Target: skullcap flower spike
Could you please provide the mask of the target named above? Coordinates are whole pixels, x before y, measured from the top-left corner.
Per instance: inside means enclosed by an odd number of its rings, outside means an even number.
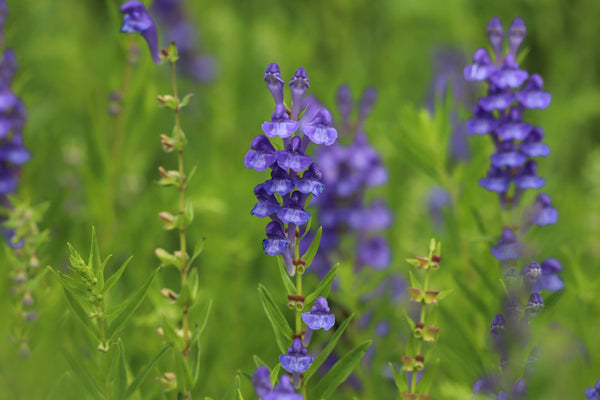
[[[291,373],[302,373],[306,371],[313,361],[312,357],[307,355],[307,350],[303,346],[302,341],[298,338],[294,338],[292,342],[292,346],[288,350],[288,354],[283,354],[279,357],[281,366],[287,371]]]
[[[155,23],[142,2],[135,0],[131,0],[124,3],[120,8],[120,13],[125,14],[121,28],[121,33],[139,33],[146,41],[154,62],[158,64],[161,62],[158,47],[158,37]]]
[[[302,313],[302,319],[307,325],[310,329],[315,330],[321,329],[328,330],[335,324],[335,316],[332,314],[330,314],[330,309],[328,306],[327,300],[323,297],[318,297],[315,301],[313,306],[309,312]]]

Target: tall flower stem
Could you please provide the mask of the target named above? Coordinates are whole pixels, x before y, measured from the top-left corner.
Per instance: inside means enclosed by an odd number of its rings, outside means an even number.
[[[416,390],[417,382],[417,372],[413,372],[411,379],[411,393],[414,394]],[[427,312],[425,303],[421,303],[420,322],[424,325],[426,318],[426,312]],[[423,287],[423,291],[425,292],[428,290],[428,286],[429,276],[430,271],[428,268],[425,273],[425,279]],[[421,354],[422,346],[422,342],[423,342],[422,338],[417,338],[416,353],[417,355]]]

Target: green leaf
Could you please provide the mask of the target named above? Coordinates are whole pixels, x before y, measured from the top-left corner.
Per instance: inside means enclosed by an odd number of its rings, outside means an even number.
[[[353,313],[347,317],[337,329],[335,333],[331,338],[325,347],[312,363],[309,368],[305,373],[302,382],[303,385],[306,385],[310,378],[318,369],[323,363],[331,353],[344,332],[353,318],[355,314]]]
[[[319,283],[316,289],[305,297],[305,304],[307,305],[311,304],[315,301],[317,297],[321,296],[323,297],[327,297],[330,291],[333,282],[339,270],[339,264],[335,264],[325,276]]]
[[[446,290],[442,291],[437,295],[436,300],[439,301],[446,297],[454,291],[454,289],[448,289],[450,290]]]
[[[326,399],[334,393],[338,386],[342,384],[347,378],[355,367],[360,361],[371,345],[371,340],[367,340],[354,348],[335,364],[331,369],[319,382],[310,393],[309,399]]]
[[[175,351],[175,358],[176,374],[178,378],[178,389],[183,388],[183,391],[190,390],[190,392],[193,388],[193,377],[187,362],[180,351]]]
[[[147,375],[156,363],[164,354],[171,346],[166,346],[143,368],[130,385],[127,390],[126,394],[124,398],[127,399],[131,397],[137,390]]]
[[[170,62],[174,63],[179,59],[178,54],[178,50],[174,42],[171,42],[168,47],[168,58],[167,58]]]
[[[79,303],[68,290],[65,289],[64,292],[70,305],[72,310],[76,316],[83,324],[93,335],[98,341],[102,341],[101,335],[99,330],[97,326],[93,323],[88,314]]]
[[[411,329],[411,331],[414,331],[416,325],[415,323],[407,313],[405,309],[403,312],[403,313],[405,317],[407,322],[409,325]]]
[[[301,236],[299,241],[301,241],[310,231],[311,225],[312,227],[312,222],[313,218],[311,216],[308,221],[305,227],[305,231],[303,235]]]
[[[81,382],[87,391],[90,396],[94,399],[101,400],[105,400],[105,396],[102,392],[102,388],[99,382],[95,380],[84,365],[80,363],[76,357],[71,356],[71,354],[64,352],[63,354],[75,376],[77,377],[79,382]]]
[[[47,266],[48,269],[54,273],[54,274],[60,282],[64,289],[72,294],[81,298],[85,300],[89,300],[89,293],[83,286],[80,282],[74,279],[69,276],[55,270],[51,267]]]
[[[126,260],[112,276],[108,279],[104,285],[105,286],[101,286],[100,294],[105,295],[119,279],[122,275],[124,271],[133,257],[131,256]]]
[[[261,284],[259,284],[258,290],[263,307],[272,326],[275,336],[275,338],[281,352],[286,354],[287,350],[287,347],[291,341],[293,335],[293,331],[278,307],[273,300],[272,297],[266,287]]]
[[[304,254],[302,257],[306,262],[306,267],[304,268],[308,269],[310,266],[319,248],[322,232],[322,227],[319,227],[313,239],[309,248]]]
[[[423,378],[419,381],[418,385],[419,389],[419,392],[424,393],[429,393],[430,389],[435,377],[438,368],[440,363],[440,359],[438,358],[432,363],[427,363],[427,374],[424,374]]]
[[[199,336],[196,339],[191,341],[190,352],[188,356],[189,365],[191,366],[191,371],[193,380],[192,383],[193,388],[197,383],[199,378],[201,361],[201,349],[199,340]]]
[[[207,325],[208,321],[212,308],[213,303],[212,299],[210,299],[206,310],[204,314],[204,318],[202,322],[192,337],[192,339],[195,339],[195,337],[200,337]]]
[[[130,299],[126,300],[127,304],[123,309],[112,321],[108,327],[106,334],[107,336],[107,340],[110,340],[113,336],[129,318],[130,318],[141,303],[145,295],[147,290],[157,273],[160,267],[155,269],[147,280]]]
[[[92,269],[96,278],[98,279],[98,286],[101,287],[104,285],[103,272],[102,264],[99,252],[99,249],[96,232],[94,227],[92,227],[92,234],[91,247],[90,251],[88,264]]]
[[[423,290],[423,289],[420,283],[411,270],[410,272],[409,270],[409,276],[411,287],[412,287]]]
[[[261,366],[268,366],[259,356],[255,355],[253,355],[253,359],[257,368]]]
[[[185,218],[179,220],[183,220],[183,222],[181,222],[182,228],[186,227],[193,221],[194,217],[194,209],[193,204],[191,200],[188,200],[185,206],[184,213]]]
[[[243,396],[241,390],[241,382],[239,374],[237,374],[234,383],[234,385],[237,397],[238,400],[243,400]]]
[[[295,294],[296,292],[296,288],[287,271],[283,257],[279,256],[276,257],[278,265],[281,278],[286,289],[287,294]]]
[[[275,386],[275,384],[277,381],[281,367],[281,365],[282,364],[278,363],[277,364],[270,372],[270,376],[269,378],[272,386]]]
[[[388,363],[392,372],[394,381],[396,386],[398,390],[398,392],[407,391],[408,391],[408,386],[400,373],[396,368],[390,361],[389,363]]]
[[[175,351],[180,352],[184,349],[185,345],[184,339],[178,334],[176,329],[166,316],[162,315],[162,325],[164,337],[169,345],[174,347]]]
[[[197,171],[198,163],[196,163],[192,168],[185,179],[186,185],[190,181]]]
[[[191,258],[190,259],[188,264],[191,265],[196,258],[202,253],[204,247],[205,239],[206,238],[201,238],[196,244],[194,248],[193,254]]]
[[[123,399],[126,393],[127,383],[126,363],[124,353],[122,341],[118,340],[117,346],[112,346],[112,360],[109,373],[107,379],[107,387],[110,387],[112,392],[112,399],[119,400]]]
[[[190,93],[186,95],[185,95],[181,101],[180,100],[179,107],[181,108],[185,107],[189,102],[190,98],[194,95],[194,93]]]

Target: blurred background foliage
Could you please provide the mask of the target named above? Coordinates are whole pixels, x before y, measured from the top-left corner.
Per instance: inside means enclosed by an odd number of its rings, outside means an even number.
[[[253,353],[274,365],[279,354],[255,289],[260,281],[285,305],[275,259],[263,254],[261,246],[265,223],[248,214],[255,201],[252,188],[266,178],[243,166],[243,157],[263,121],[269,119],[274,105],[261,77],[267,63],[278,62],[286,82],[298,66],[304,66],[310,78],[311,90],[337,116],[332,106],[337,86],[347,82],[355,93],[372,84],[380,95],[365,130],[390,172],[389,184],[376,192],[386,197],[395,214],[395,223],[389,234],[394,259],[392,270],[406,275],[410,266],[403,260],[423,253],[432,235],[444,244],[442,268],[436,277],[442,289],[456,289],[440,308],[441,339],[435,354],[442,360],[432,387],[433,398],[465,399],[485,370],[493,370],[499,361],[490,344],[489,323],[500,307],[500,268],[488,251],[503,227],[497,197],[478,186],[477,179],[485,175],[492,145],[482,138],[469,138],[472,160],[452,164],[444,154],[450,127],[447,119],[450,97],[438,99],[435,117],[419,117],[434,78],[434,53],[449,47],[463,54],[466,65],[475,49],[487,45],[485,27],[490,17],[499,16],[506,27],[518,15],[527,23],[525,69],[541,74],[553,99],[549,110],[530,112],[525,117],[544,127],[552,153],[538,165],[559,214],[558,224],[531,232],[526,238],[532,259],[558,258],[564,265],[565,291],[548,299],[546,308],[534,322],[535,340],[545,345],[537,377],[529,384],[532,398],[556,399],[577,398],[600,377],[600,344],[595,337],[600,326],[599,274],[600,236],[600,67],[599,2],[592,0],[532,0],[503,2],[411,0],[250,1],[228,0],[185,1],[185,5],[201,39],[202,51],[217,58],[217,74],[214,81],[203,85],[180,77],[180,92],[195,92],[181,123],[190,143],[186,157],[188,169],[198,163],[198,171],[188,188],[197,219],[188,231],[192,240],[206,236],[205,252],[198,259],[202,296],[215,302],[203,343],[201,381],[195,393],[219,398],[226,395],[238,370],[253,372]],[[79,249],[87,249],[93,224],[99,233],[101,252],[114,255],[107,269],[112,271],[131,254],[134,258],[115,292],[123,299],[143,282],[159,263],[153,254],[155,247],[175,248],[174,237],[163,230],[156,214],[175,203],[175,193],[159,189],[157,167],[174,161],[162,152],[157,135],[171,131],[172,114],[157,107],[156,94],[170,92],[169,67],[154,66],[140,37],[120,34],[119,2],[110,0],[8,1],[10,11],[5,30],[5,44],[15,50],[19,65],[13,88],[27,106],[29,116],[23,136],[34,157],[24,168],[18,194],[34,204],[47,202],[51,205],[41,227],[51,230],[51,241],[39,253],[41,265],[68,266],[67,240]],[[11,299],[6,272],[0,275],[0,375],[1,398],[74,398],[82,392],[62,354],[66,350],[85,359],[88,338],[69,312],[58,284],[48,273],[36,298],[39,316],[30,337],[31,358],[23,359],[7,338]],[[122,337],[131,369],[136,372],[163,347],[156,332],[164,302],[157,291],[178,277],[174,271],[162,270],[149,295]],[[393,398],[393,381],[379,377],[389,361],[399,363],[408,329],[401,309],[389,304],[379,311],[395,320],[390,337],[377,346],[376,361],[358,374],[381,385],[367,384],[359,398]],[[425,199],[435,184],[455,190],[457,205],[440,226],[434,223]],[[109,94],[123,86],[129,47],[140,46],[139,62],[132,67],[129,93],[123,100],[122,122],[109,115]],[[432,165],[447,172],[443,180],[420,166],[406,146],[423,138]],[[162,387],[153,381],[159,370],[150,373],[143,387],[144,398],[158,398]],[[118,129],[123,130],[123,148],[117,159],[112,148]],[[205,307],[192,310],[192,320],[200,321]],[[470,111],[470,105],[457,104],[464,119]],[[346,387],[335,398],[348,399],[352,388]],[[243,379],[243,390],[252,398],[251,384]],[[159,363],[163,372],[170,362],[166,357]]]

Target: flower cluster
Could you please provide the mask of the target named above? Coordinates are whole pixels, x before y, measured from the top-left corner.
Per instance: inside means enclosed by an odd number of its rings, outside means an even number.
[[[550,105],[551,95],[543,90],[543,79],[537,74],[531,74],[520,68],[517,62],[517,52],[526,35],[526,28],[522,18],[516,18],[505,35],[499,18],[492,18],[487,27],[487,33],[494,52],[493,59],[485,48],[478,49],[473,55],[473,63],[464,69],[464,78],[469,81],[485,81],[488,85],[487,95],[479,99],[473,110],[474,117],[468,120],[466,124],[467,132],[472,135],[490,135],[494,143],[496,152],[490,156],[491,164],[486,177],[480,180],[480,185],[486,189],[498,193],[503,207],[511,209],[517,206],[524,189],[539,189],[545,185],[545,179],[538,176],[537,165],[534,158],[549,156],[550,148],[543,143],[544,133],[543,129],[523,120],[523,114],[528,109],[545,109]],[[504,53],[504,36],[508,36],[508,51]],[[515,185],[512,192],[510,184]]]
[[[338,143],[318,150],[316,157],[319,163],[323,167],[322,178],[325,188],[321,196],[315,200],[323,230],[321,245],[313,266],[315,270],[322,274],[326,273],[334,260],[341,258],[339,254],[344,252],[340,247],[342,236],[354,237],[355,243],[355,268],[368,266],[378,269],[387,268],[391,261],[391,252],[387,241],[380,233],[391,225],[393,216],[383,199],[376,199],[366,204],[365,195],[369,188],[384,185],[388,179],[387,169],[382,165],[381,157],[375,148],[371,146],[363,129],[365,119],[371,111],[376,99],[375,89],[367,87],[358,103],[358,116],[355,122],[350,119],[354,104],[350,88],[344,84],[338,90],[336,98],[341,120],[339,127],[342,136],[350,137],[350,143],[344,146]]]
[[[151,7],[151,11],[156,15],[159,22],[164,28],[164,37],[167,44],[173,42],[177,45],[179,60],[179,66],[184,74],[200,82],[206,82],[210,81],[214,78],[216,71],[215,59],[210,56],[203,55],[198,52],[199,47],[196,38],[197,34],[194,26],[186,17],[186,11],[184,8],[182,0],[155,0]]]
[[[161,60],[158,47],[158,36],[155,23],[142,2],[135,0],[131,0],[124,3],[120,8],[120,12],[126,15],[125,16],[121,28],[121,33],[139,33],[145,39],[154,62],[158,64]]]
[[[289,82],[292,98],[292,106],[291,110],[284,105],[284,82],[281,76],[279,66],[274,63],[265,68],[264,79],[275,101],[275,109],[270,120],[263,123],[261,127],[264,134],[256,136],[244,158],[245,167],[259,171],[271,169],[271,178],[255,187],[254,192],[258,201],[250,213],[261,218],[268,217],[272,220],[266,227],[267,238],[263,241],[263,248],[265,253],[272,256],[282,254],[290,275],[294,272],[292,263],[293,251],[296,241],[296,228],[306,224],[312,215],[304,209],[310,196],[319,196],[324,188],[319,167],[306,152],[310,143],[332,145],[337,137],[337,130],[330,126],[332,122],[330,112],[313,104],[302,110],[303,98],[310,84],[305,69],[300,66]],[[270,140],[278,137],[283,140],[283,149],[277,150]]]
[[[17,68],[17,62],[14,52],[10,49],[6,49],[2,55],[0,62],[0,206],[11,208],[10,202],[7,196],[17,189],[20,167],[30,159],[30,154],[23,142],[22,132],[26,118],[26,112],[24,104],[11,90],[12,80]],[[11,247],[20,247],[20,241],[13,241],[14,231],[4,228],[4,236]],[[2,29],[7,12],[7,7],[4,1],[0,1],[0,27]]]

